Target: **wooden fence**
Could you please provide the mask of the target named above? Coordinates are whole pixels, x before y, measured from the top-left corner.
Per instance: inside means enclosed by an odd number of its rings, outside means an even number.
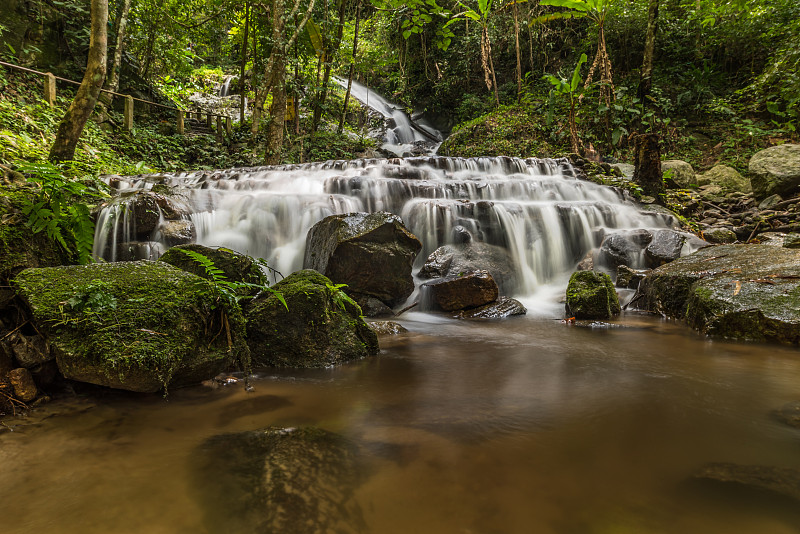
[[[103,89],[101,91],[124,99],[123,128],[128,131],[133,130],[134,101],[152,106],[176,111],[176,133],[183,135],[186,131],[186,120],[194,116],[201,123],[204,116],[208,129],[215,130],[220,137],[223,132],[223,121],[224,123],[224,131],[227,135],[231,135],[232,121],[230,116],[222,115],[203,111],[198,109],[194,110],[186,110],[175,107],[168,106]],[[44,80],[44,100],[51,106],[55,105],[56,95],[56,81],[79,85],[80,82],[56,76],[51,73],[46,73],[2,61],[0,61],[0,65],[35,74],[42,76]]]

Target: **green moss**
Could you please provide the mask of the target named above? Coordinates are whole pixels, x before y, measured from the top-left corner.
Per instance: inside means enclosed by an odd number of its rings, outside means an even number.
[[[566,292],[567,312],[572,316],[579,319],[606,319],[619,314],[621,310],[618,298],[612,281],[609,275],[595,271],[576,271],[571,277]]]
[[[237,360],[246,359],[247,349],[244,343],[244,321],[240,310],[224,307],[211,283],[163,263],[145,262],[128,262],[25,270],[14,279],[18,292],[32,310],[35,322],[56,348],[58,368],[68,378],[135,391],[156,391],[169,384],[178,385],[198,382],[213,376]],[[88,300],[107,303],[103,309],[85,305]],[[230,331],[232,344],[227,343],[226,323]]]
[[[181,250],[188,250],[202,254],[212,261],[216,267],[221,270],[228,281],[235,282],[242,282],[259,285],[267,285],[267,279],[256,262],[251,257],[223,247],[212,248],[196,244],[188,244],[173,247],[166,251],[158,260],[206,279],[210,278],[204,267]]]

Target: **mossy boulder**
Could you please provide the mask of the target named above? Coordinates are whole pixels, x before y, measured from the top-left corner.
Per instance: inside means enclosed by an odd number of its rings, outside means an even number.
[[[722,245],[703,249],[654,270],[641,282],[635,301],[640,308],[674,318],[685,319],[690,326],[710,336],[744,340],[773,341],[800,344],[800,251],[766,245]]]
[[[566,313],[570,316],[579,319],[607,319],[619,314],[621,310],[618,297],[611,279],[609,275],[596,271],[576,271],[570,278],[566,292]]]
[[[339,435],[319,428],[270,428],[215,436],[207,440],[194,455],[192,464],[197,498],[204,515],[204,523],[209,532],[306,534],[325,533],[355,534],[368,531],[355,492],[365,478],[359,449],[354,443]]]
[[[328,278],[313,270],[303,270],[294,273],[271,287],[283,296],[286,306],[272,293],[264,293],[252,300],[247,309],[247,337],[254,366],[297,367],[308,368],[329,366],[377,354],[378,344],[376,333],[363,321],[360,309],[341,290],[337,289]]]
[[[29,307],[37,329],[44,334],[55,351],[58,368],[64,376],[74,380],[138,392],[155,392],[166,387],[193,384],[212,377],[239,360],[247,360],[247,347],[244,341],[244,320],[239,308],[224,304],[211,282],[162,262],[139,261],[62,267],[26,269],[13,280],[19,295]]]
[[[666,183],[668,187],[685,189],[697,186],[694,170],[690,163],[680,160],[666,160],[661,163],[661,168]]]
[[[714,185],[720,187],[723,192],[742,192],[747,193],[752,192],[751,182],[733,168],[725,165],[719,164],[704,173],[696,176],[696,182],[698,186]]]
[[[223,247],[213,248],[195,244],[187,244],[169,248],[158,260],[167,263],[185,271],[207,279],[211,279],[204,266],[183,251],[187,250],[191,252],[201,254],[213,262],[214,266],[222,271],[227,281],[234,282],[241,282],[259,285],[267,285],[267,279],[260,267],[252,257],[240,253]],[[255,288],[246,292],[252,294],[257,293],[259,289]]]
[[[767,148],[754,154],[749,163],[750,179],[754,195],[759,200],[774,194],[790,196],[800,190],[800,144],[786,144]]]
[[[337,284],[346,284],[348,294],[371,296],[390,306],[401,304],[413,291],[414,285],[411,273],[414,260],[422,247],[421,242],[406,227],[398,216],[384,212],[370,213],[354,213],[330,216],[315,224],[308,232],[303,268],[317,270]]]
[[[69,255],[54,241],[48,238],[45,232],[34,234],[26,224],[26,219],[22,212],[25,202],[33,195],[33,191],[26,186],[0,187],[0,281],[6,281],[25,268],[54,266],[74,262],[74,258]]]

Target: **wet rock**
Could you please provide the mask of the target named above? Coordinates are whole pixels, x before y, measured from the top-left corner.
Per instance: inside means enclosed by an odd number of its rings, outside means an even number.
[[[398,335],[409,331],[405,327],[398,323],[393,321],[377,321],[368,323],[369,327],[379,336],[394,335]]]
[[[781,421],[786,424],[800,429],[800,401],[794,401],[786,404],[775,412],[775,416]]]
[[[783,247],[793,249],[800,249],[800,233],[789,233],[784,237],[783,242]]]
[[[0,289],[0,310],[5,309],[13,300],[15,296],[15,291],[8,289]]]
[[[214,376],[246,354],[247,348],[244,342],[244,320],[240,311],[219,300],[216,292],[207,281],[162,262],[136,262],[100,263],[79,266],[28,269],[19,274],[14,281],[20,296],[30,309],[36,329],[44,334],[55,354],[58,367],[63,376],[74,380],[138,392],[155,392],[169,385],[177,386],[197,383]]]
[[[604,273],[593,271],[576,271],[571,277],[566,292],[566,314],[577,319],[607,319],[619,314],[621,310],[619,300],[610,277]]]
[[[525,315],[527,310],[522,303],[515,299],[509,297],[501,296],[494,302],[475,308],[461,311],[455,316],[460,319],[500,319],[520,315]]]
[[[666,160],[661,163],[661,168],[667,186],[673,188],[687,189],[698,185],[695,178],[695,172],[691,164],[681,160]]]
[[[731,167],[724,165],[716,165],[711,169],[704,173],[696,176],[697,184],[702,187],[707,185],[718,186],[724,192],[752,192],[750,181],[745,178],[737,171]]]
[[[448,277],[472,271],[483,270],[488,271],[496,283],[501,294],[513,293],[517,287],[517,276],[514,260],[507,250],[501,247],[479,242],[471,242],[460,244],[443,246],[435,250],[427,259],[417,276],[424,279]]]
[[[352,294],[351,296],[361,308],[363,317],[391,317],[395,315],[393,310],[381,301],[374,297],[368,295]]]
[[[642,266],[643,262],[643,252],[645,247],[652,241],[653,236],[648,230],[634,230],[636,231],[614,233],[606,237],[601,244],[595,264],[596,267],[599,266],[609,270],[614,273],[619,265],[626,265],[635,267]]]
[[[10,345],[16,359],[22,367],[31,368],[52,360],[55,358],[51,353],[49,345],[41,335],[27,336],[17,333],[10,338]]]
[[[169,246],[181,245],[194,242],[197,236],[195,227],[191,220],[184,219],[179,220],[165,221],[157,228],[162,238]]]
[[[161,194],[148,191],[136,192],[131,198],[125,199],[129,213],[130,221],[132,221],[132,234],[141,237],[150,236],[157,228],[162,218],[168,220],[180,219],[189,215],[190,210],[181,200]]]
[[[787,343],[800,343],[800,251],[765,245],[720,245],[706,248],[653,270],[641,283],[635,299],[640,308],[674,318],[685,319],[690,326],[710,336],[749,340],[766,340]]]
[[[334,287],[330,280],[314,270],[304,270],[293,273],[273,286],[274,291],[280,292],[286,302],[286,307],[273,293],[263,293],[251,301],[246,311],[247,321],[247,338],[253,365],[259,367],[267,366],[300,368],[325,367],[377,354],[378,350],[377,335],[361,318],[361,309],[342,292]]]
[[[645,269],[641,270],[633,269],[625,265],[620,265],[617,270],[615,286],[619,288],[637,289],[641,281],[650,271],[650,269]]]
[[[467,272],[460,276],[450,276],[425,283],[422,287],[430,289],[432,299],[436,306],[446,311],[454,311],[478,307],[496,301],[499,295],[499,290],[497,285],[489,272],[485,270]]]
[[[15,397],[23,402],[27,403],[33,401],[38,394],[38,390],[32,376],[28,370],[24,368],[18,368],[11,371],[6,375],[14,390]]]
[[[705,466],[694,474],[694,478],[738,485],[758,490],[765,490],[796,500],[800,501],[800,470],[780,467],[752,465],[742,465],[731,463],[712,463]]]
[[[645,263],[648,268],[654,268],[674,260],[680,257],[686,238],[683,234],[670,230],[658,230],[652,233],[652,239],[645,249]]]
[[[188,244],[173,247],[167,250],[158,260],[183,270],[209,280],[213,278],[208,273],[205,267],[185,252],[186,251],[204,256],[213,262],[214,267],[221,270],[226,280],[232,282],[240,282],[262,286],[267,285],[267,279],[257,262],[251,257],[223,247],[212,248],[197,244]],[[254,295],[259,292],[260,288],[242,288],[240,293],[250,295]]]
[[[774,194],[785,196],[795,193],[800,189],[800,144],[784,144],[777,146],[770,147],[754,154],[749,163],[750,179],[754,195],[758,199],[763,199]]]
[[[353,443],[338,435],[318,428],[271,428],[212,437],[201,446],[195,458],[195,487],[208,532],[311,534],[327,532],[345,534],[363,533],[367,530],[362,511],[355,497],[355,492],[363,478],[358,449]]]
[[[400,217],[384,212],[370,214],[362,213],[329,216],[316,224],[309,230],[303,268],[316,270],[337,284],[347,284],[347,291],[375,297],[389,306],[394,306],[403,302],[415,289],[411,273],[413,261],[422,247],[421,243],[404,225]]]
[[[578,264],[575,270],[593,270],[594,266],[594,261],[593,259],[594,255],[594,251],[589,251],[584,257]]]
[[[772,208],[783,200],[781,196],[776,194],[774,194],[769,196],[763,200],[758,204],[758,210],[766,210]]]
[[[737,234],[732,230],[722,227],[712,227],[702,232],[703,238],[710,243],[717,244],[729,244],[735,242],[737,239]]]
[[[118,243],[116,248],[115,257],[115,261],[124,261],[155,260],[164,253],[164,245],[156,241],[129,241]]]

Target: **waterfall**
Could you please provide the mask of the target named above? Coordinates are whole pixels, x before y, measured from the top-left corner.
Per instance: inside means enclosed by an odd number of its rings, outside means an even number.
[[[383,134],[383,148],[396,155],[401,156],[411,150],[415,144],[421,143],[429,146],[428,152],[433,153],[443,139],[441,132],[422,121],[413,121],[399,104],[391,102],[368,87],[353,80],[351,88],[351,95],[362,104],[383,116],[387,126]],[[348,80],[338,77],[334,77],[335,81],[345,89],[348,84]]]
[[[268,260],[270,265],[286,275],[302,267],[306,233],[315,223],[328,215],[364,211],[386,211],[400,215],[408,227],[424,244],[415,266],[419,269],[429,254],[441,246],[457,242],[456,232],[466,229],[475,241],[505,248],[515,260],[521,296],[533,294],[549,284],[561,284],[587,252],[599,246],[604,236],[625,230],[665,228],[674,223],[672,216],[644,211],[614,190],[578,179],[575,170],[567,159],[457,158],[433,156],[415,158],[367,159],[215,171],[202,171],[112,179],[113,186],[121,191],[157,195],[158,228],[143,238],[137,237],[128,214],[137,194],[124,195],[99,211],[94,255],[109,261],[119,258],[119,249],[145,251],[152,259],[173,244],[163,226],[166,218],[184,227],[184,233],[205,246],[223,246]],[[165,198],[154,191],[180,191],[180,208],[169,207]]]
[[[230,76],[226,76],[223,82],[219,87],[217,96],[221,97],[225,97],[229,96],[230,92],[230,86],[233,79],[237,78],[237,76],[228,75]]]

